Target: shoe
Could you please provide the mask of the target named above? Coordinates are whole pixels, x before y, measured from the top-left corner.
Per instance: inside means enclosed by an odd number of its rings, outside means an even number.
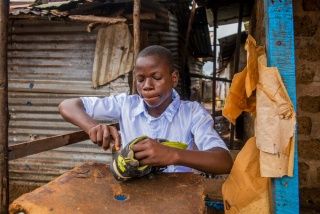
[[[112,172],[114,177],[119,181],[125,181],[133,178],[140,177],[150,174],[149,178],[154,177],[154,174],[158,174],[162,172],[167,166],[159,167],[154,167],[149,165],[139,166],[139,160],[135,159],[134,154],[135,153],[131,150],[131,146],[143,140],[148,138],[148,136],[142,136],[135,139],[129,143],[119,152],[115,156],[110,167],[111,172]],[[184,143],[178,142],[170,142],[164,139],[158,139],[154,139],[164,145],[176,148],[182,149],[186,149],[188,145]]]

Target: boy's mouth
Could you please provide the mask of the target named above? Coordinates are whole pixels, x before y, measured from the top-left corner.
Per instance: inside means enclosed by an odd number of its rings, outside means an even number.
[[[147,102],[151,102],[157,100],[159,98],[159,94],[158,96],[148,97],[143,97],[143,99]]]
[[[158,99],[158,95],[157,97],[145,98],[143,99],[148,102],[153,101],[157,99]]]

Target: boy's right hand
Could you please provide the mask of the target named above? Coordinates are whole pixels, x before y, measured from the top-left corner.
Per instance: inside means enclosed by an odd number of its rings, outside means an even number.
[[[121,144],[120,140],[120,136],[116,127],[115,126],[111,126],[104,124],[98,124],[90,129],[89,132],[89,136],[92,142],[97,145],[100,146],[105,150],[112,149],[110,144],[113,140],[114,142],[116,151],[120,150]]]

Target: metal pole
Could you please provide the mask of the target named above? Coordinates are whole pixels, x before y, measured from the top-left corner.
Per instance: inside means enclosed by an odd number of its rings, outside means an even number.
[[[8,81],[7,58],[8,30],[9,8],[9,0],[1,0],[0,3],[0,162],[1,196],[1,202],[0,213],[8,213],[9,195],[9,183],[8,160],[8,125],[9,121],[8,106]]]
[[[239,65],[240,50],[241,38],[241,33],[243,14],[243,0],[241,0],[240,3],[239,17],[238,24],[238,29],[236,41],[236,47],[234,61],[234,74],[238,73]],[[234,138],[235,126],[231,123],[230,137],[229,141],[230,149],[233,149],[234,147]]]
[[[215,122],[216,100],[215,101],[216,95],[216,65],[217,61],[216,57],[217,41],[217,7],[215,7],[214,10],[214,40],[213,48],[214,46],[213,55],[213,69],[212,86],[212,116],[214,120],[214,124]]]
[[[135,63],[138,55],[140,51],[140,10],[141,4],[140,0],[134,0],[133,13],[133,24],[134,42],[134,65]],[[132,94],[136,94],[137,93],[136,86],[136,82],[135,73],[133,69],[132,76]]]

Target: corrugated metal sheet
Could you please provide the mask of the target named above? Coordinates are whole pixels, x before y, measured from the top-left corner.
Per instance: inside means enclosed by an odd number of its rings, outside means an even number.
[[[67,98],[92,95],[101,96],[129,91],[127,75],[118,79],[106,86],[96,89],[92,88],[91,78],[97,32],[87,33],[85,24],[77,23],[24,20],[15,20],[10,26],[10,31],[8,51],[9,95],[9,111],[10,115],[9,132],[9,145],[39,138],[51,136],[78,130],[78,128],[63,120],[59,113],[57,107],[60,102]],[[10,172],[10,180],[17,183],[31,183],[35,185],[41,185],[51,180],[66,171],[86,161],[95,161],[110,162],[111,156],[89,141],[85,141],[76,144],[22,158],[9,162]]]
[[[206,11],[205,7],[197,7],[195,11],[194,19],[193,24],[191,31],[190,42],[191,50],[192,55],[199,58],[210,57],[214,56],[213,55],[212,49],[208,24],[206,15]]]
[[[86,32],[86,24],[75,22],[57,22],[29,20],[14,20],[10,25],[10,34],[8,50],[9,90],[9,110],[11,117],[9,127],[9,145],[39,138],[51,136],[78,130],[78,128],[67,122],[60,116],[57,106],[64,99],[73,97],[86,96],[102,96],[121,93],[129,91],[127,74],[103,87],[93,90],[91,80],[97,32],[96,30],[90,33]],[[24,184],[41,185],[48,182],[70,169],[86,161],[100,161],[106,163],[111,162],[111,156],[109,152],[105,152],[88,140],[79,143],[22,158],[9,162],[10,172],[10,182]],[[177,18],[170,13],[169,17],[170,23],[169,27],[170,31],[149,31],[149,44],[158,44],[169,48],[173,53],[176,60],[176,68],[180,70],[178,29]]]
[[[195,74],[201,74],[200,71],[201,71],[204,64],[204,63],[195,58],[191,56],[188,57],[188,62],[189,72]],[[200,90],[200,78],[196,78],[192,77],[190,78],[191,80],[190,89],[196,90]]]
[[[228,24],[237,23],[239,18],[240,2],[240,0],[217,0],[213,1],[207,0],[196,0],[198,6],[204,6],[208,9],[211,9],[213,14],[214,8],[217,8],[217,22],[218,26],[220,25],[224,25]],[[249,21],[251,15],[252,7],[255,1],[253,0],[245,0],[247,1],[243,1],[244,6],[243,9],[243,21]],[[211,21],[210,26],[213,26],[213,23]]]
[[[165,31],[150,31],[148,34],[148,45],[160,45],[165,47],[169,49],[172,53],[174,57],[175,64],[175,68],[179,71],[181,71],[181,58],[179,44],[179,37],[178,20],[176,16],[170,13],[168,14],[169,18],[169,32]],[[177,85],[176,89],[180,94],[181,90],[181,78],[179,81],[178,87]]]
[[[10,91],[45,92],[56,93],[87,94],[104,95],[115,92],[113,83],[95,90],[93,90],[91,81],[97,31],[86,33],[86,25],[78,22],[64,22],[58,21],[54,22],[34,20],[14,20],[10,27],[8,51],[8,57],[9,87]],[[119,86],[119,81],[116,83],[118,92],[127,91],[128,86],[125,81]]]
[[[129,29],[128,25],[124,23],[120,23],[99,29],[98,33],[96,46],[93,66],[93,70],[92,79],[94,88],[104,85],[116,79],[120,76],[128,73],[133,70],[134,59],[133,46],[133,39]]]
[[[219,58],[219,62],[220,68],[226,68],[235,51],[236,45],[237,34],[234,34],[221,38],[218,39],[220,46]],[[241,34],[241,43],[245,43],[247,36],[247,35],[245,31],[244,30]]]
[[[210,38],[209,28],[206,16],[206,11],[205,7],[198,7],[195,11],[191,30],[189,35],[188,48],[189,53],[195,57],[200,58],[212,57],[213,55],[211,43]],[[180,4],[179,7],[178,19],[180,28],[179,27],[182,44],[183,48],[185,38],[187,31],[189,22],[190,14],[190,9],[188,4]]]
[[[60,102],[67,98],[76,97],[81,95],[73,95],[41,93],[9,92],[9,110],[10,114],[9,133],[9,145],[36,139],[73,131],[78,130],[78,128],[63,120],[58,111],[57,107]],[[19,183],[26,183],[30,182],[37,185],[41,185],[64,173],[67,170],[86,161],[97,161],[108,162],[112,159],[109,153],[104,152],[96,146],[91,141],[85,141],[79,143],[63,147],[53,150],[25,157],[9,162],[10,180]]]
[[[44,4],[35,4],[29,5],[25,4],[21,5],[10,5],[10,12],[11,18],[28,18],[57,19],[63,19],[68,20],[68,15],[93,15],[103,17],[128,17],[127,24],[132,25],[133,23],[133,1],[127,1],[127,3],[124,1],[112,1],[104,0],[106,1],[96,0],[77,0],[72,1],[50,1]],[[149,2],[145,1],[141,3],[140,9],[141,14],[151,12],[155,14],[155,19],[141,19],[140,24],[141,29],[156,30],[163,30],[168,31],[169,20],[168,15],[168,10],[163,4],[156,2]]]

